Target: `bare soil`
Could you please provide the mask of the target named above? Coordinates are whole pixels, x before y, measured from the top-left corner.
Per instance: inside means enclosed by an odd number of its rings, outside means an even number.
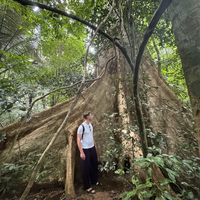
[[[69,195],[70,196],[65,197],[64,186],[63,184],[58,184],[58,182],[47,184],[40,185],[35,183],[30,193],[26,199],[28,200],[118,200],[122,199],[118,196],[125,191],[127,191],[132,190],[131,185],[128,181],[127,177],[119,177],[112,173],[108,173],[106,174],[101,174],[100,181],[102,184],[102,186],[96,186],[93,188],[97,191],[96,192],[95,194],[89,194],[84,190],[82,182],[82,176],[79,181],[80,182],[76,181],[75,186],[77,197],[74,199]],[[20,197],[25,187],[25,185],[19,185],[15,187],[14,187],[11,192],[4,197],[3,200],[16,200],[20,199]],[[15,191],[15,194],[12,194],[13,191]],[[132,198],[136,200],[138,198]]]

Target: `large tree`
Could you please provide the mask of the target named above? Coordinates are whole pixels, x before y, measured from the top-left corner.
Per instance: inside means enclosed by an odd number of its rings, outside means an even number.
[[[173,0],[169,10],[170,17],[172,22],[173,31],[175,35],[176,43],[181,58],[182,64],[183,69],[186,81],[189,94],[194,118],[197,132],[198,133],[197,138],[200,147],[200,89],[199,91],[200,85],[200,33],[199,35],[200,27],[200,17],[199,13],[200,9],[200,2],[197,0],[183,1]]]
[[[65,192],[75,196],[75,192],[73,183],[76,175],[80,175],[79,166],[79,157],[75,143],[77,125],[81,122],[81,113],[85,110],[92,110],[96,118],[94,124],[96,129],[95,134],[95,139],[98,143],[98,147],[99,156],[103,154],[106,148],[103,144],[107,141],[101,137],[103,130],[107,130],[106,118],[104,114],[118,113],[122,118],[117,126],[120,133],[120,138],[115,138],[115,143],[124,144],[136,150],[132,152],[122,151],[126,156],[137,157],[141,155],[141,149],[145,158],[148,152],[147,143],[151,147],[154,145],[162,147],[163,151],[169,154],[174,154],[177,150],[182,159],[186,153],[181,151],[181,145],[182,143],[191,145],[188,138],[193,138],[190,114],[188,110],[180,111],[181,103],[173,92],[165,83],[157,72],[155,65],[151,60],[149,52],[145,50],[145,58],[142,59],[142,66],[140,63],[145,46],[160,16],[166,8],[165,3],[168,5],[170,1],[164,1],[151,22],[143,40],[142,41],[141,32],[134,32],[133,15],[131,7],[133,1],[130,0],[125,3],[118,2],[118,6],[110,20],[111,25],[108,23],[99,32],[102,36],[108,39],[112,43],[103,52],[103,56],[99,56],[99,69],[104,69],[105,74],[80,95],[80,98],[56,141],[52,142],[51,150],[45,159],[46,163],[50,163],[45,176],[38,177],[39,182],[51,181],[57,176],[59,181],[65,181]],[[36,160],[36,155],[43,152],[55,132],[60,129],[60,125],[70,110],[70,106],[76,97],[71,99],[35,115],[27,123],[23,122],[17,122],[8,126],[0,131],[7,134],[7,140],[4,141],[1,151],[1,159],[6,158],[6,162],[17,161],[28,162],[30,157]],[[95,30],[95,26],[78,17],[42,4],[38,4],[28,1],[20,0],[21,4],[35,5],[76,20]],[[153,179],[160,179],[164,178],[158,167],[153,166]],[[159,134],[164,135],[170,138],[166,143],[157,141]],[[94,15],[105,16],[108,10],[102,13],[104,6],[101,5]],[[9,152],[13,144],[13,138],[16,138],[18,143],[14,145],[13,150]],[[120,27],[120,32],[116,32],[116,27],[112,26],[116,22]],[[138,150],[137,144],[139,144],[138,133],[142,140]],[[22,182],[27,180],[27,174],[24,174]],[[181,134],[183,130],[188,137],[184,138]],[[135,77],[132,79],[134,69],[136,69]],[[143,41],[139,53],[137,49]],[[117,130],[113,123],[112,131]],[[107,34],[112,34],[117,37],[112,37]],[[137,93],[139,84],[140,87],[139,94]],[[109,28],[109,24],[113,29],[113,32]],[[183,120],[184,116],[187,116],[187,120]],[[131,143],[130,138],[136,141]],[[134,56],[138,53],[137,60]],[[133,95],[133,84],[135,91]],[[66,180],[63,178],[66,173]],[[100,37],[99,41],[104,41]],[[146,134],[149,136],[148,142]],[[118,20],[115,22],[116,15]],[[106,43],[100,43],[102,46]],[[136,65],[132,64],[136,61]]]

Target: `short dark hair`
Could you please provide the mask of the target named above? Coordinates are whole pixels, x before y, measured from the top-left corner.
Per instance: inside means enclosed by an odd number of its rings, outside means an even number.
[[[83,113],[83,116],[86,120],[87,118],[91,113],[91,111],[86,111]]]

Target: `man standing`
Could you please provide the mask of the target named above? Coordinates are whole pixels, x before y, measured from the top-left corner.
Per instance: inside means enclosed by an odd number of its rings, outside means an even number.
[[[93,116],[91,112],[89,111],[85,111],[87,112],[84,112],[83,116],[85,120],[79,127],[77,131],[77,143],[80,151],[81,163],[83,177],[84,185],[85,190],[89,193],[90,193],[94,194],[95,192],[91,186],[92,185],[100,186],[102,184],[99,182],[97,182],[98,164],[96,148],[96,145],[93,136],[93,127],[91,123],[92,119],[93,121]]]

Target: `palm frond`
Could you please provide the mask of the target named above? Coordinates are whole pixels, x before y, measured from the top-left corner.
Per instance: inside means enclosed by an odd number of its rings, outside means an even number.
[[[30,37],[26,36],[26,31],[23,27],[29,26],[19,14],[16,10],[12,10],[7,6],[0,6],[0,49],[6,52],[16,53],[17,55],[22,54],[28,50],[27,48],[28,46],[34,49],[33,45],[30,41]]]

